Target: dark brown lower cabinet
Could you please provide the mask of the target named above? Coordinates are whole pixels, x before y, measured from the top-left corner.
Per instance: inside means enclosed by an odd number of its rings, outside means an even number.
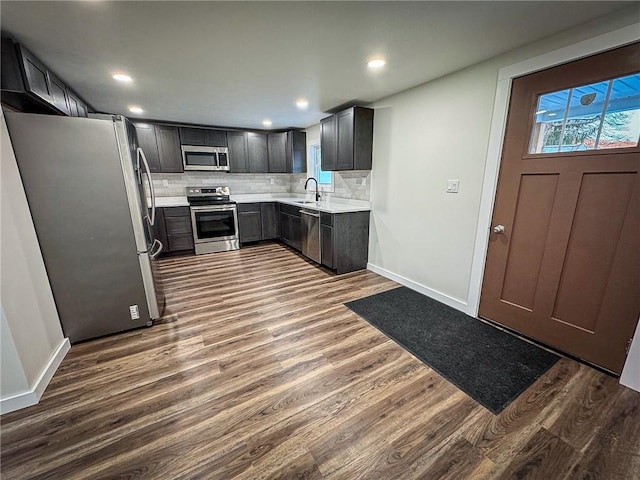
[[[240,242],[243,243],[265,240],[270,240],[279,238],[280,234],[279,210],[277,202],[265,202],[262,203],[238,204],[238,223]]]
[[[321,264],[339,274],[365,269],[368,261],[369,212],[357,212],[333,214],[320,212],[320,222]],[[299,252],[302,248],[302,225],[300,207],[272,202],[237,204],[239,236],[242,244],[264,240],[278,239]],[[154,231],[156,236],[164,245],[164,253],[185,252],[194,248],[191,220],[189,207],[167,207],[157,209],[157,217]]]
[[[274,202],[260,203],[261,211],[262,240],[277,239],[279,236],[279,211],[278,204]]]
[[[240,242],[243,243],[258,241],[262,240],[262,226],[261,203],[252,203],[248,204],[237,204],[238,214],[238,225]]]
[[[333,214],[321,213],[320,222],[321,264],[335,271],[339,274],[365,269],[367,264],[368,258],[369,212],[354,212],[350,213]]]
[[[297,250],[301,250],[301,219],[300,208],[284,204],[280,204],[280,237],[282,242]]]
[[[320,251],[321,265],[334,270],[339,274],[365,269],[368,260],[369,222],[370,212],[354,212],[334,214],[320,212]],[[300,208],[284,204],[280,204],[280,238],[282,242],[300,251],[302,246],[302,232]]]
[[[194,245],[190,213],[189,207],[164,207],[156,209],[156,218],[154,228],[155,237],[163,243],[163,254],[188,251],[194,249]]]
[[[333,268],[333,229],[332,225],[333,215],[325,213],[321,213],[320,222],[320,232],[321,254],[321,264],[329,268]]]

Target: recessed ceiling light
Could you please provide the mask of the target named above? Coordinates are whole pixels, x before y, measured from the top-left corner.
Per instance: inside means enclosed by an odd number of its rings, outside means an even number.
[[[132,82],[132,78],[128,75],[121,73],[117,73],[112,75],[112,78],[120,82],[124,83],[128,83]]]
[[[262,121],[263,126],[264,126],[268,127],[272,125],[272,121],[268,119],[266,119]]]
[[[383,67],[386,63],[387,62],[383,59],[377,58],[379,59],[374,59],[370,60],[367,62],[367,66],[372,69],[378,69]]]
[[[308,100],[304,99],[301,98],[296,101],[296,106],[301,109],[305,109],[307,108],[309,104]]]
[[[141,107],[137,106],[129,106],[128,108],[130,112],[131,112],[135,114],[140,114],[144,112],[144,111]]]

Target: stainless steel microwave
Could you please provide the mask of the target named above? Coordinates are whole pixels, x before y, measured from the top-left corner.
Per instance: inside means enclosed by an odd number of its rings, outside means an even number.
[[[214,147],[202,146],[182,145],[183,166],[185,171],[191,170],[214,171],[229,171],[228,147]]]

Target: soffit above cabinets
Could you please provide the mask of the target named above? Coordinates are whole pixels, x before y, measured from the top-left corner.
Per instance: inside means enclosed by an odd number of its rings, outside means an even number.
[[[145,118],[188,123],[262,129],[262,120],[269,118],[274,129],[309,126],[318,123],[328,110],[350,103],[366,104],[470,65],[629,6],[630,2],[225,2],[1,2],[2,29],[25,45],[99,111],[131,115],[127,108],[131,104],[143,106]],[[365,62],[373,57],[384,57],[388,63],[376,72],[366,68]],[[130,84],[115,83],[111,75],[123,71],[134,77]],[[295,104],[301,97],[309,101],[308,107],[302,111]]]

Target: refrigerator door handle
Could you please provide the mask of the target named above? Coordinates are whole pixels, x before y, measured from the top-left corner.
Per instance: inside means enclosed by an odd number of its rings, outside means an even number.
[[[137,149],[138,163],[141,159],[144,166],[148,184],[151,196],[151,215],[149,219],[149,222],[152,227],[155,223],[155,215],[156,211],[155,198],[155,193],[150,173],[150,169],[145,155],[142,148],[138,147]]]
[[[160,240],[156,239],[155,238],[151,248],[149,252],[150,259],[152,260],[158,257],[158,255],[162,252],[163,248],[163,244]],[[157,248],[157,250],[153,249]]]

